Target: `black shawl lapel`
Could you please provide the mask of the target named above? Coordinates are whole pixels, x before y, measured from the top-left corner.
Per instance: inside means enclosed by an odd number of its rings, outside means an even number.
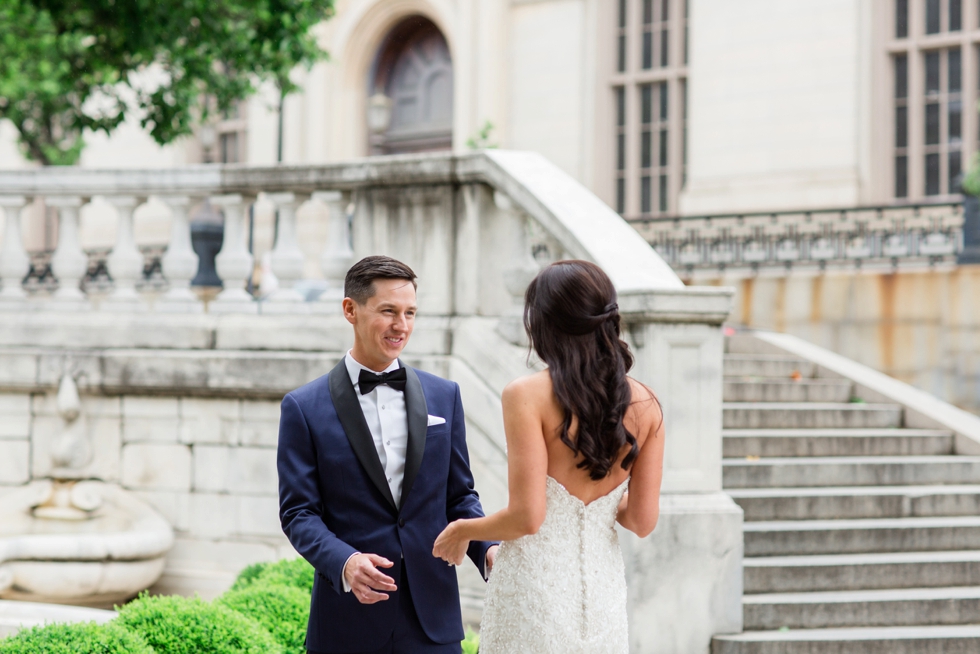
[[[428,421],[427,406],[420,380],[413,368],[402,365],[406,368],[407,374],[405,397],[408,425],[408,441],[404,477],[399,508],[403,507],[419,471],[424,453]]]
[[[328,382],[330,393],[340,422],[354,452],[370,479],[390,504],[392,508],[397,509],[373,440],[347,369],[344,356],[336,367],[329,373]],[[409,410],[409,423],[411,431],[411,410]],[[423,423],[423,447],[424,439],[425,421]],[[411,452],[411,437],[409,449]],[[422,419],[426,421],[425,414]]]

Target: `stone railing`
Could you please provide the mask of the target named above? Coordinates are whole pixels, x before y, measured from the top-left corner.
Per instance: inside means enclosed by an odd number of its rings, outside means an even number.
[[[730,214],[660,218],[637,218],[628,220],[673,268],[683,273],[789,268],[822,270],[833,269],[852,270],[856,268],[888,269],[925,266],[955,262],[964,249],[964,215],[962,202]]]
[[[279,399],[284,393],[325,373],[350,346],[350,327],[339,314],[343,277],[352,262],[369,254],[387,254],[406,261],[418,274],[419,319],[405,358],[413,365],[459,380],[467,409],[468,439],[477,484],[491,510],[506,500],[506,466],[499,400],[502,384],[527,371],[520,319],[525,287],[544,264],[571,257],[602,265],[617,287],[621,313],[636,360],[634,376],[659,392],[668,425],[661,524],[649,540],[623,538],[630,581],[634,652],[706,651],[712,633],[739,631],[741,624],[741,511],[721,490],[721,325],[732,309],[732,289],[688,287],[638,233],[599,199],[540,155],[492,150],[480,153],[382,157],[344,164],[265,168],[212,165],[160,170],[50,169],[0,172],[0,203],[7,225],[0,248],[0,418],[11,412],[17,432],[0,438],[0,490],[49,473],[49,446],[40,442],[57,382],[67,374],[78,380],[84,416],[99,454],[84,471],[90,477],[116,480],[154,504],[175,526],[177,543],[163,580],[190,593],[235,556],[261,557],[288,551],[276,519],[275,449]],[[215,263],[223,288],[205,302],[190,287],[199,265],[192,246],[189,213],[205,202],[223,215],[224,239]],[[254,267],[246,230],[249,207],[260,204],[279,213],[277,234],[269,259],[279,288],[258,300],[247,289]],[[58,212],[58,236],[47,273],[42,257],[27,254],[21,235],[21,218],[39,201]],[[134,236],[151,205],[165,216],[170,235],[150,284],[146,255]],[[91,258],[81,245],[79,216],[107,212],[114,246]],[[313,277],[327,290],[310,302],[300,289]],[[699,570],[700,574],[674,578],[663,570]],[[104,272],[90,261],[105,259]]]

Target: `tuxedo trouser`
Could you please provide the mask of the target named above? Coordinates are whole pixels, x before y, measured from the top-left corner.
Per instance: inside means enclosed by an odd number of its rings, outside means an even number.
[[[460,654],[461,646],[459,642],[444,644],[435,643],[426,635],[417,615],[408,585],[408,578],[403,565],[395,600],[399,603],[392,637],[386,645],[380,649],[362,652],[356,654]],[[308,654],[318,654],[310,649]]]

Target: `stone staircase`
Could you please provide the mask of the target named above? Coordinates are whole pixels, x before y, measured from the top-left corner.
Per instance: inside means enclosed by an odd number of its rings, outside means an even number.
[[[711,654],[919,654],[980,652],[980,457],[954,455],[951,432],[903,428],[903,411],[900,405],[853,402],[850,380],[819,377],[814,363],[782,355],[728,353],[724,365],[724,488],[744,510],[744,633],[713,638]]]

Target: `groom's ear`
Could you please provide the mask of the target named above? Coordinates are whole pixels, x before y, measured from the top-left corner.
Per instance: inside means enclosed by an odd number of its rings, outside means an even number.
[[[350,324],[356,324],[356,313],[358,306],[355,300],[349,297],[345,297],[342,302],[343,315]]]

